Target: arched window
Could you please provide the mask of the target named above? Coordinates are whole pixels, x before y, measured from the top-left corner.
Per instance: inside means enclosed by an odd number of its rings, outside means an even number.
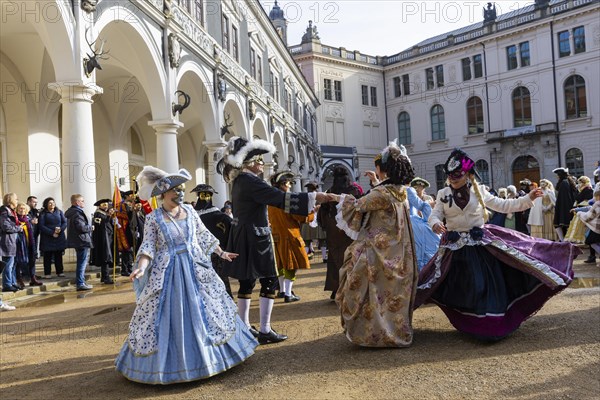
[[[489,169],[488,162],[485,160],[481,159],[476,162],[475,167],[481,178],[481,183],[487,186],[490,186],[489,173]]]
[[[410,117],[407,112],[401,112],[398,116],[398,130],[399,144],[404,144],[406,145],[411,144],[411,134]]]
[[[584,165],[583,154],[581,150],[577,148],[570,148],[566,153],[566,166],[569,170],[570,174],[576,177],[581,177],[584,173]]]
[[[580,75],[573,75],[566,79],[564,86],[564,91],[566,111],[566,118],[570,119],[583,117],[587,117],[587,105],[585,81]]]
[[[516,88],[513,92],[512,97],[513,104],[514,126],[515,128],[527,126],[532,126],[532,117],[531,104],[530,91],[525,87],[521,86]]]
[[[443,107],[440,105],[436,105],[432,107],[431,112],[432,141],[439,140],[445,140],[445,116]]]
[[[475,96],[470,98],[467,102],[468,131],[469,135],[470,134],[484,133],[484,127],[483,106],[482,102],[480,98]]]
[[[444,166],[443,164],[439,164],[435,166],[436,182],[436,186],[438,191],[444,188],[446,184],[446,175],[444,171]]]

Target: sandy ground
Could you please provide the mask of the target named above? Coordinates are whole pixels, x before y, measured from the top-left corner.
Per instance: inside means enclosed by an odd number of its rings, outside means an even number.
[[[270,399],[600,399],[600,289],[596,287],[585,289],[569,288],[549,301],[539,313],[524,323],[517,332],[499,343],[483,344],[455,331],[437,307],[425,306],[414,313],[415,340],[412,347],[404,349],[365,349],[354,346],[342,335],[336,304],[329,301],[329,293],[322,290],[325,272],[323,263],[301,273],[294,290],[302,298],[301,302],[286,304],[280,299],[276,301],[273,316],[273,328],[289,335],[291,339],[279,344],[260,346],[254,356],[231,370],[207,380],[167,386],[150,386],[129,382],[114,370],[114,360],[124,341],[134,306],[134,296],[129,282],[121,278],[118,287],[96,287],[92,292],[78,293],[69,287],[49,294],[15,300],[17,311],[0,313],[0,399]],[[258,301],[253,301],[251,313],[252,322],[258,324]]]

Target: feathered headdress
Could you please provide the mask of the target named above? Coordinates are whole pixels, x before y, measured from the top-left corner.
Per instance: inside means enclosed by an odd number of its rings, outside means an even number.
[[[238,137],[232,137],[225,148],[220,153],[217,157],[221,158],[220,162],[222,161],[226,164],[236,168],[242,168],[244,163],[251,161],[256,156],[268,153],[272,153],[276,151],[276,148],[270,143],[264,140],[256,139],[251,141]]]
[[[382,152],[375,158],[381,160],[382,164],[386,164],[388,160],[390,155],[396,160],[399,156],[405,156],[410,163],[411,161],[407,154],[407,151],[404,145],[398,145],[396,138],[394,141],[389,142],[388,146],[382,150]]]
[[[190,172],[184,169],[180,169],[177,173],[170,174],[158,168],[150,166],[145,166],[136,179],[140,187],[138,194],[141,200],[149,200],[151,197],[159,195],[192,179]]]
[[[460,172],[467,173],[471,173],[475,175],[481,182],[481,178],[475,168],[475,161],[470,158],[465,152],[458,148],[455,148],[452,152],[444,165],[444,172],[448,175]]]

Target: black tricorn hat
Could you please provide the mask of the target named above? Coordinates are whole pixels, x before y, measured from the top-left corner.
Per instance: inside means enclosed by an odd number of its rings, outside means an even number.
[[[197,186],[193,188],[190,192],[192,193],[196,192],[197,193],[206,193],[217,194],[219,193],[215,191],[213,187],[207,184],[198,184]]]
[[[97,207],[99,207],[101,204],[106,203],[110,204],[111,202],[111,200],[109,199],[101,199],[97,201],[96,201],[93,205]]]
[[[460,172],[471,173],[475,175],[480,182],[481,178],[477,171],[475,167],[475,161],[470,158],[465,152],[458,148],[455,148],[452,152],[444,165],[444,172],[448,175],[453,173]]]
[[[273,186],[278,185],[280,185],[286,182],[295,182],[295,177],[294,173],[288,170],[286,171],[282,171],[275,174],[271,176],[270,181]]]
[[[121,195],[123,198],[133,194],[134,193],[133,190],[129,190],[127,191],[121,191]]]

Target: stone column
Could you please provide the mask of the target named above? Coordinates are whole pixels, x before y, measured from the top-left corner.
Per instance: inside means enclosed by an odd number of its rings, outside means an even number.
[[[212,186],[217,193],[213,197],[213,205],[221,209],[225,201],[229,198],[227,183],[224,180],[223,176],[218,173],[216,167],[219,160],[215,160],[215,157],[227,144],[221,141],[216,142],[204,142],[203,144],[207,146],[208,150],[208,169],[205,173],[207,183]]]
[[[160,120],[156,121],[149,121],[148,125],[155,129],[157,138],[157,163],[156,167],[163,170],[168,173],[176,173],[179,169],[179,163],[177,143],[177,137],[178,129],[182,128],[184,124],[176,120]]]
[[[70,195],[78,193],[85,197],[85,211],[88,216],[94,211],[93,205],[96,200],[96,183],[102,174],[109,174],[108,166],[102,168],[95,163],[94,152],[94,142],[92,112],[91,106],[93,103],[92,96],[103,93],[103,89],[93,84],[83,84],[75,82],[57,82],[49,84],[49,88],[53,89],[61,96],[62,112],[62,172],[63,209],[70,207]]]

